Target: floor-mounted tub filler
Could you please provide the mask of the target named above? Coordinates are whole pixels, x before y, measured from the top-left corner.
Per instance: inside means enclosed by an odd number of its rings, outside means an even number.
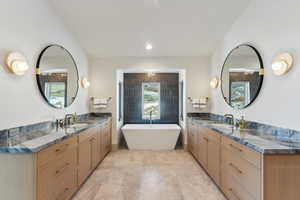
[[[180,133],[181,129],[177,124],[127,124],[121,128],[123,133],[129,149],[132,150],[169,150],[174,149]]]

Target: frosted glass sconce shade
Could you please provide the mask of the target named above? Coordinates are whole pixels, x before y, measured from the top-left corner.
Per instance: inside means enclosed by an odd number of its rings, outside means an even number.
[[[7,56],[6,61],[7,66],[10,72],[16,75],[20,76],[24,75],[29,68],[28,64],[25,57],[20,53],[16,52],[12,52]]]

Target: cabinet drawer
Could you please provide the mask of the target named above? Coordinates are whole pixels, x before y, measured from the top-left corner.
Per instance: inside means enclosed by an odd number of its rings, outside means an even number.
[[[61,159],[65,154],[67,152],[71,149],[73,149],[77,147],[77,138],[76,136],[65,140],[60,143],[59,143],[47,148],[48,149],[43,150],[37,154],[37,160],[38,166],[41,166],[46,164],[51,161],[58,159]]]
[[[243,145],[236,142],[224,136],[222,138],[222,145],[224,146],[233,153],[234,153],[239,156],[255,165],[256,167],[261,168],[261,154],[253,150],[248,148]]]
[[[225,176],[230,176],[234,178],[237,182],[254,197],[257,199],[260,199],[261,193],[261,170],[251,163],[245,160],[228,150],[226,149],[228,148],[223,147],[222,150],[222,166]]]
[[[257,200],[254,198],[246,191],[244,189],[236,180],[229,175],[230,174],[225,173],[222,178],[222,185],[223,191],[229,200]]]
[[[38,200],[52,200],[68,199],[73,193],[76,189],[77,185],[77,151],[72,149],[66,152],[64,156],[60,159],[54,161],[45,165],[38,167],[38,179],[37,184],[38,196]]]
[[[67,170],[57,181],[54,185],[45,185],[47,186],[45,195],[42,195],[42,198],[38,199],[41,200],[67,200],[71,198],[71,197],[77,189],[76,174],[77,174],[75,168],[73,169]]]

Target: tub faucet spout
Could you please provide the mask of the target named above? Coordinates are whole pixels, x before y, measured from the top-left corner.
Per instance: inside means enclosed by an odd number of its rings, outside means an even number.
[[[150,124],[154,123],[152,121],[152,112],[154,111],[150,111]]]

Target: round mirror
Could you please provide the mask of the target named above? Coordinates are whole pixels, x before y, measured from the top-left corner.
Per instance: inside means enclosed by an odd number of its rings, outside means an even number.
[[[222,69],[221,80],[221,87],[223,96],[226,102],[232,107],[238,109],[242,109],[248,106],[255,100],[259,93],[262,85],[264,72],[263,67],[263,63],[260,55],[258,51],[253,47],[249,45],[240,45],[231,51],[227,57],[225,61]]]
[[[39,89],[42,95],[47,102],[47,103],[56,108],[63,108],[67,107],[73,103],[77,95],[78,87],[78,73],[76,64],[72,56],[66,49],[61,46],[57,45],[50,45],[43,49],[39,56],[37,64],[37,81]]]

